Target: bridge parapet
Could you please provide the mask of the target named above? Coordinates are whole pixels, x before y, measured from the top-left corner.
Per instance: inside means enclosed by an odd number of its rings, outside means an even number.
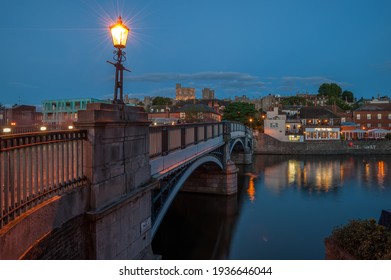
[[[87,131],[77,130],[70,131],[62,131],[19,134],[4,136],[0,136],[0,228],[7,224],[30,209],[50,199],[55,195],[59,195],[76,187],[81,186],[86,184],[87,179],[83,171],[83,151],[84,143],[87,138]]]

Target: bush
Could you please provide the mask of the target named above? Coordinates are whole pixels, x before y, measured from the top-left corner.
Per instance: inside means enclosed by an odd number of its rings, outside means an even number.
[[[342,249],[352,255],[357,259],[369,260],[382,259],[391,259],[391,234],[384,226],[378,225],[374,219],[370,219],[368,220],[352,220],[345,226],[334,229],[330,238]]]

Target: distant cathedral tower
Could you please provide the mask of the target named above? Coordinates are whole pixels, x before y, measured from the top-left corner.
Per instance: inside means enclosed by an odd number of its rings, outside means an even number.
[[[202,91],[202,99],[207,100],[211,100],[215,99],[215,94],[214,90],[208,88],[204,88]]]
[[[181,84],[176,84],[176,100],[191,100],[195,99],[195,88],[183,88],[182,89]]]

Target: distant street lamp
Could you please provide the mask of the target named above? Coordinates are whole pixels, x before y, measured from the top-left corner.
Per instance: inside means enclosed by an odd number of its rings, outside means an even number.
[[[123,70],[130,72],[130,70],[126,69],[121,63],[126,61],[126,53],[122,49],[126,48],[127,38],[130,30],[122,21],[121,15],[119,16],[117,21],[114,25],[110,26],[111,33],[114,47],[118,49],[114,51],[114,55],[113,59],[116,61],[115,63],[108,61],[107,62],[115,66],[116,70],[115,80],[114,95],[114,99],[112,103],[123,104]],[[118,92],[119,94],[119,100],[118,97]]]
[[[249,119],[250,123],[250,127],[252,131],[252,125],[253,119],[251,118]]]

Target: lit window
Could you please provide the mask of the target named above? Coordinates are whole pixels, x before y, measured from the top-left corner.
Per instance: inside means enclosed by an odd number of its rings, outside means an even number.
[[[382,115],[381,114],[377,114],[377,119],[380,119],[378,120],[382,119]]]
[[[388,117],[388,119],[391,119],[391,114],[389,112]]]
[[[369,122],[367,125],[368,128],[372,126],[371,125]]]
[[[371,114],[367,114],[367,120],[370,120],[371,118]]]
[[[360,114],[357,114],[356,117],[357,120],[360,120],[361,118]]]

